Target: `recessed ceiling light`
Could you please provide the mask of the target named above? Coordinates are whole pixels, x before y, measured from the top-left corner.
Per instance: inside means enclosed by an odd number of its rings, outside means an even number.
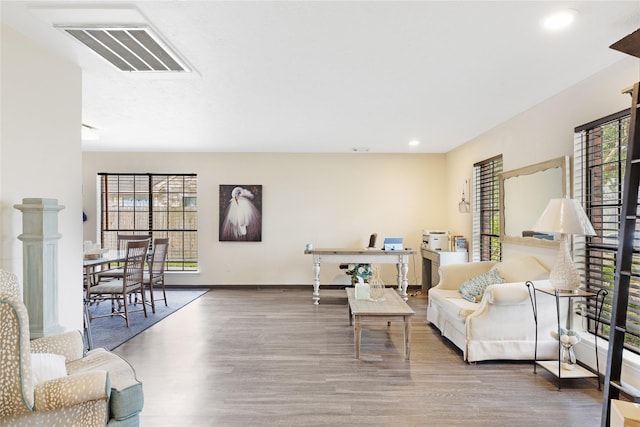
[[[575,19],[577,11],[573,9],[568,9],[555,12],[549,15],[544,19],[542,24],[545,29],[551,31],[556,31],[564,29],[571,25]]]
[[[411,140],[409,143],[410,146],[418,146],[420,143],[420,141],[416,140]]]

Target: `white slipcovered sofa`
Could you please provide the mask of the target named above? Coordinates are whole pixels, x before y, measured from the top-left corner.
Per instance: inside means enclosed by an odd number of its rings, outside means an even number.
[[[464,360],[471,362],[487,360],[534,360],[534,355],[536,326],[530,297],[525,281],[532,281],[536,288],[551,288],[548,278],[549,270],[534,257],[525,257],[501,262],[479,262],[441,266],[439,270],[441,280],[437,285],[429,290],[427,320],[440,330],[442,335],[447,338],[462,350]],[[550,331],[558,329],[555,297],[536,291],[536,299],[538,306],[538,339],[537,360],[557,359],[558,343],[550,335]],[[494,276],[496,272],[506,282],[487,286],[483,294],[479,294],[477,303],[463,299],[460,289],[464,282],[489,272]],[[561,299],[561,323],[565,324],[567,313],[566,299]]]

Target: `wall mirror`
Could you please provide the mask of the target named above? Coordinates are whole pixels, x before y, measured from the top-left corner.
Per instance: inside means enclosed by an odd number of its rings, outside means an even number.
[[[502,173],[499,181],[500,187],[500,230],[502,242],[549,247],[559,246],[559,236],[547,235],[537,232],[531,228],[542,213],[549,200],[553,198],[561,198],[570,194],[570,169],[569,156],[566,156]]]

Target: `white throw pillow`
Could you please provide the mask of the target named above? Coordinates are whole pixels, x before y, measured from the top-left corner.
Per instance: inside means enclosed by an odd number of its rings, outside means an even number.
[[[518,258],[512,259],[500,262],[491,268],[497,270],[507,283],[523,282],[529,280],[543,280],[549,278],[549,270],[536,258],[532,256],[526,256]]]
[[[35,385],[51,380],[67,376],[67,372],[65,362],[65,357],[61,355],[46,353],[31,353],[32,365],[33,381]]]

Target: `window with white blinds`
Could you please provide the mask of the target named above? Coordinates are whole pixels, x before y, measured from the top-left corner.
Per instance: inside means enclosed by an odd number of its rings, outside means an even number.
[[[101,241],[104,248],[117,249],[117,234],[148,235],[152,238],[169,238],[169,247],[165,269],[171,271],[190,271],[197,270],[198,247],[197,218],[197,174],[163,174],[99,173],[100,195],[100,213]]]
[[[475,164],[473,172],[473,234],[472,257],[473,261],[501,261],[501,256],[499,179],[503,169],[502,154]]]
[[[574,242],[574,260],[584,276],[586,288],[595,292],[603,288],[609,292],[604,304],[601,319],[602,329],[594,331],[595,301],[590,300],[580,313],[586,318],[589,331],[608,339],[611,314],[611,302],[615,280],[616,262],[623,196],[623,188],[626,165],[630,118],[630,110],[625,110],[596,121],[577,127],[574,136],[574,196],[581,201],[596,232],[596,236],[588,237],[575,237]],[[637,352],[640,348],[640,246],[636,237],[634,245],[629,303],[627,310],[627,330],[625,346]],[[636,222],[635,236],[640,236],[640,222]]]

